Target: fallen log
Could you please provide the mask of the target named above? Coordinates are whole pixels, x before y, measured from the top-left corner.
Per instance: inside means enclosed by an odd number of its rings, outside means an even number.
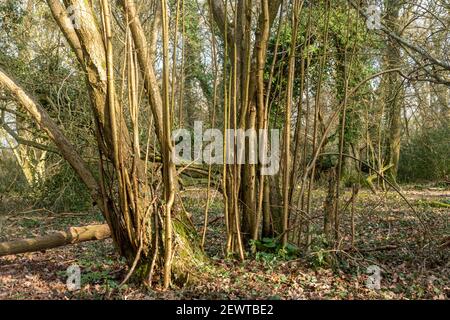
[[[67,232],[61,231],[43,236],[0,243],[0,256],[2,256],[32,252],[41,251],[67,245],[89,241],[96,240],[101,240],[111,237],[110,229],[106,223],[101,225],[92,225],[80,227],[70,227]]]

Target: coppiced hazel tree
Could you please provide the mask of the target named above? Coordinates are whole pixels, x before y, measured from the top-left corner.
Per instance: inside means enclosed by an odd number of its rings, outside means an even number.
[[[246,0],[238,0],[232,9],[227,2],[211,0],[210,5],[213,16],[224,43],[225,66],[224,121],[224,128],[251,130],[256,130],[268,128],[267,110],[268,106],[265,99],[266,92],[264,80],[264,73],[266,66],[266,57],[269,34],[280,7],[282,0],[271,1],[263,0],[256,3]],[[264,178],[258,173],[260,169],[259,165],[253,164],[237,165],[239,164],[226,165],[223,172],[225,204],[225,213],[227,224],[227,252],[236,254],[244,260],[244,247],[250,239],[257,238],[259,225],[263,211],[271,210],[261,206],[270,206],[268,199],[264,200],[264,196],[268,194],[264,189]]]
[[[98,143],[100,176],[96,178],[74,147],[43,108],[10,76],[1,70],[0,81],[55,143],[61,154],[71,165],[88,188],[94,201],[100,208],[110,228],[114,242],[120,254],[125,257],[134,273],[143,281],[151,284],[155,269],[164,274],[164,286],[169,287],[173,262],[176,277],[187,274],[187,270],[201,258],[192,239],[194,231],[186,214],[175,205],[176,170],[171,158],[172,143],[171,138],[168,45],[169,47],[167,1],[161,1],[161,15],[164,49],[163,85],[161,89],[158,83],[146,38],[133,0],[119,1],[123,21],[125,40],[124,50],[125,56],[117,59],[113,43],[113,33],[119,32],[113,20],[109,1],[95,3],[79,0],[67,1],[63,4],[57,0],[48,0],[47,4],[55,20],[73,51],[85,76],[96,128],[95,132]],[[148,95],[154,126],[154,131],[162,157],[162,175],[148,166],[149,150],[148,140],[141,144],[139,126],[140,105],[138,93],[139,79],[143,79],[143,84]],[[116,79],[117,60],[126,62],[120,69],[125,74],[121,89]],[[125,89],[129,95],[125,98],[119,93]],[[69,11],[76,12],[75,16],[70,16]],[[129,114],[129,119],[125,118],[124,114]],[[164,191],[159,190],[162,184]]]
[[[0,96],[21,106],[56,147],[46,145],[38,138],[23,135],[20,124],[9,131],[3,115],[14,111],[1,106],[1,125],[18,144],[61,155],[70,165],[85,185],[108,225],[73,229],[54,238],[48,237],[0,245],[0,255],[27,251],[26,244],[31,243],[30,251],[75,242],[78,235],[81,240],[103,239],[110,233],[117,251],[127,262],[129,270],[124,282],[134,275],[139,281],[151,286],[160,279],[166,289],[173,283],[183,284],[196,276],[197,267],[206,261],[203,251],[207,235],[211,190],[214,186],[222,193],[226,239],[224,252],[243,261],[264,240],[274,241],[276,247],[285,251],[295,243],[295,249],[311,250],[315,235],[336,253],[347,239],[356,246],[355,203],[361,183],[365,183],[376,191],[371,181],[378,178],[399,192],[392,180],[384,177],[383,172],[389,169],[395,179],[398,166],[402,133],[402,111],[407,119],[405,93],[419,87],[415,81],[424,81],[438,91],[435,95],[440,104],[438,111],[445,117],[448,113],[448,59],[438,56],[439,49],[448,45],[444,37],[435,35],[432,50],[405,38],[400,15],[408,7],[398,1],[386,0],[383,6],[385,14],[381,25],[369,35],[365,26],[365,1],[247,0],[224,1],[168,0],[96,0],[46,0],[45,5],[71,51],[66,68],[82,76],[89,99],[89,109],[93,122],[91,141],[95,141],[95,168],[80,155],[79,147],[61,128],[40,99],[13,77],[4,65],[0,65],[0,87],[9,94]],[[177,168],[174,158],[175,143],[172,139],[173,126],[193,126],[198,116],[224,129],[244,130],[282,129],[280,169],[274,176],[264,176],[261,158],[255,163],[250,160],[250,137],[235,137],[230,141],[224,136],[224,164],[215,166],[188,165]],[[209,178],[201,244],[193,222],[184,207],[180,195],[181,173],[188,169]],[[319,228],[313,225],[314,211],[313,192],[321,176],[326,176],[328,186]],[[245,140],[245,164],[238,162],[238,139]],[[341,223],[347,208],[351,208],[351,230],[345,230]],[[385,45],[375,44],[376,54],[371,60],[367,44],[382,39]],[[344,203],[344,179],[351,181],[351,197]],[[403,67],[410,59],[413,70],[408,75]],[[365,119],[365,132],[355,132]],[[270,142],[262,140],[257,143],[271,148]],[[358,171],[349,179],[351,167]],[[208,108],[199,108],[200,99]],[[422,91],[415,95],[420,100]]]

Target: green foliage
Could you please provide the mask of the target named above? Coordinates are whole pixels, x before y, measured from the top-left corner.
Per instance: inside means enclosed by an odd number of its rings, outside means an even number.
[[[104,285],[108,288],[115,289],[119,288],[119,283],[111,273],[110,271],[106,270],[93,270],[90,268],[81,272],[81,287],[89,285]],[[67,277],[67,271],[59,271],[55,274],[64,281]]]
[[[5,46],[6,41],[1,41],[3,37],[16,31],[18,26],[22,23],[25,13],[23,9],[18,5],[17,6],[17,1],[13,0],[2,0],[0,3],[0,30],[3,32],[0,32],[0,47],[2,51],[6,49],[12,49]]]
[[[19,223],[20,225],[20,226],[28,229],[29,228],[35,228],[40,226],[42,224],[37,220],[29,218],[28,218],[23,220]]]
[[[12,154],[5,150],[0,153],[1,162],[0,160],[0,195],[4,195],[14,193],[22,193],[27,187],[27,183],[22,173],[20,168]]]
[[[444,179],[450,175],[450,161],[449,157],[450,151],[450,129],[447,124],[440,127],[424,130],[411,138],[409,142],[403,144],[401,149],[398,176],[399,181],[405,182],[422,181],[434,181]]]
[[[280,258],[277,254],[264,252],[257,252],[255,258],[258,262],[259,261],[263,262],[264,266],[267,268],[271,269],[276,266],[277,262],[281,259]]]
[[[254,248],[258,251],[257,256],[263,254],[274,254],[281,257],[285,259],[290,259],[295,257],[299,255],[300,251],[298,247],[294,245],[289,243],[283,248],[282,244],[278,238],[263,238],[260,240],[250,242]]]
[[[91,206],[91,199],[87,189],[83,183],[68,164],[64,162],[59,169],[52,175],[48,177],[36,188],[34,196],[37,201],[36,206],[46,207],[54,211],[68,211],[75,212],[88,210]]]
[[[309,262],[311,263],[314,268],[320,268],[324,267],[329,266],[332,259],[331,252],[330,254],[328,242],[325,235],[319,235],[314,237],[311,245],[311,252],[308,258]]]
[[[108,285],[108,287],[112,288],[116,288],[118,287],[118,283],[110,273],[107,269],[102,271],[93,271],[85,272],[81,274],[81,285],[84,286],[88,284],[104,284]]]
[[[426,207],[441,208],[450,208],[450,199],[445,199],[447,200],[439,201],[426,201],[420,200],[419,199],[418,204]]]

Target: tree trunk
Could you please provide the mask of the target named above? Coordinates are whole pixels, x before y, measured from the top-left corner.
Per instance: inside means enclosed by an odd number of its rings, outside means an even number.
[[[387,89],[385,100],[385,104],[388,109],[388,122],[389,134],[386,149],[386,165],[393,164],[388,173],[394,181],[397,175],[400,152],[401,134],[401,115],[403,92],[403,86],[399,73],[388,73],[386,77],[387,81],[386,83]],[[401,29],[399,25],[399,13],[402,5],[399,1],[393,0],[386,0],[386,25],[398,35]],[[386,49],[387,69],[392,69],[400,67],[401,63],[401,56],[400,47],[393,39],[388,39]]]

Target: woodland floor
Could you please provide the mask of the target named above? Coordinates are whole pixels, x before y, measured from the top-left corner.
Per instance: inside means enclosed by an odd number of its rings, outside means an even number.
[[[440,245],[441,240],[450,235],[450,208],[436,205],[436,201],[450,204],[450,193],[449,188],[404,187],[404,194],[416,210],[416,215],[395,192],[373,194],[368,190],[361,191],[356,204],[356,246],[361,252],[350,251],[338,253],[339,267],[330,268],[325,264],[326,250],[321,249],[319,237],[314,236],[310,252],[288,259],[275,254],[260,253],[242,263],[225,257],[223,253],[224,239],[221,200],[212,200],[206,250],[211,260],[201,268],[202,277],[193,285],[164,292],[160,290],[147,291],[132,284],[117,288],[127,271],[123,263],[114,252],[111,240],[85,243],[42,252],[17,255],[0,258],[0,299],[450,299],[450,276],[449,247]],[[57,230],[63,230],[70,226],[78,226],[101,222],[102,218],[97,212],[75,213],[55,213],[45,209],[32,210],[23,205],[19,199],[9,199],[0,203],[0,241],[4,241],[45,234]],[[193,213],[193,221],[201,230],[206,190],[189,188],[182,195],[186,208]],[[82,274],[82,290],[70,293],[66,288],[66,268],[75,263],[81,266]],[[366,269],[370,265],[379,265],[382,270],[381,290],[370,290],[365,287]],[[313,207],[314,224],[319,229],[325,192],[317,189],[314,194]],[[349,233],[349,210],[343,214],[343,233]],[[343,248],[348,247],[349,241],[348,237],[343,240]],[[351,192],[347,190],[343,199],[348,199]],[[389,250],[378,250],[388,245]]]

